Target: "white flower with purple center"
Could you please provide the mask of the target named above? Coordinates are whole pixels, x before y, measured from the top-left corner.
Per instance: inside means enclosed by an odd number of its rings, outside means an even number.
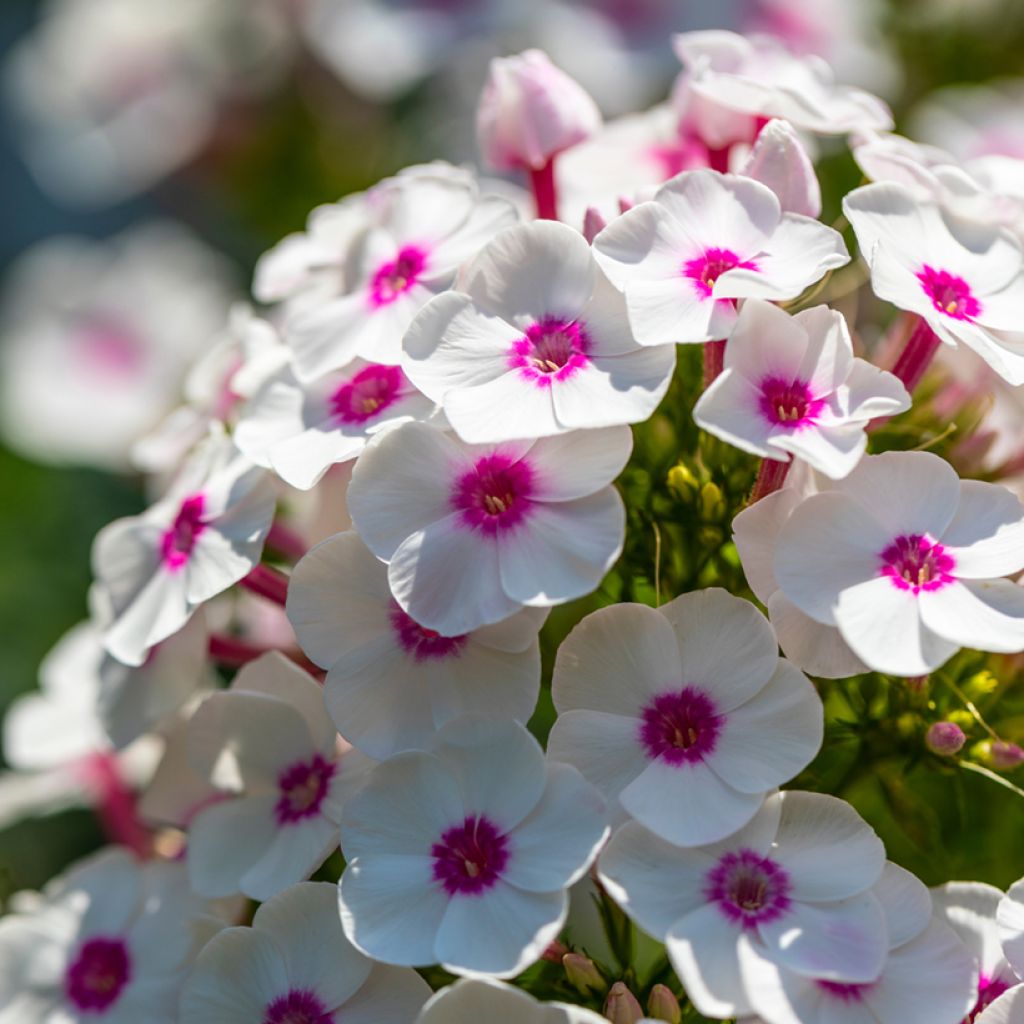
[[[296,378],[291,367],[286,367],[267,381],[244,407],[234,435],[238,448],[257,464],[271,469],[288,484],[304,491],[316,485],[330,466],[356,458],[370,436],[408,419],[426,419],[434,412],[434,403],[418,392],[398,366],[368,363],[358,358],[341,370],[333,371],[305,384]]]
[[[308,381],[347,364],[357,357],[376,363],[398,364],[401,354],[401,339],[416,313],[430,298],[452,286],[457,269],[497,232],[515,223],[519,216],[510,202],[495,195],[480,196],[474,184],[447,177],[423,175],[392,179],[386,199],[372,225],[355,239],[347,255],[348,280],[345,294],[300,310],[285,325],[285,338],[294,350],[296,373]]]
[[[321,688],[308,674],[275,651],[243,667],[227,691],[210,695],[191,718],[188,728],[188,757],[193,770],[220,790],[221,797],[196,815],[190,826],[187,858],[190,880],[197,891],[213,898],[242,892],[255,899],[266,899],[310,875],[337,845],[337,827],[344,802],[359,788],[372,761],[340,741],[325,711]]]
[[[348,864],[340,883],[341,912],[346,935],[358,948],[379,961],[409,966],[440,963],[453,972],[511,977],[536,960],[559,933],[568,914],[568,887],[584,875],[607,835],[604,803],[598,792],[569,765],[547,764],[536,740],[517,722],[491,715],[467,715],[442,727],[428,750],[399,754],[375,768],[362,792],[346,805],[340,840]]]
[[[997,226],[950,217],[935,201],[925,201],[904,185],[884,181],[852,191],[843,201],[844,212],[855,230],[862,255],[871,268],[872,289],[879,297],[920,316],[941,341],[951,346],[961,342],[982,357],[996,372],[1014,386],[1024,383],[1024,356],[1021,349],[1024,315],[1024,253],[1016,240]]]
[[[225,435],[212,435],[185,464],[166,495],[141,515],[119,519],[105,527],[96,537],[92,552],[93,570],[101,599],[110,606],[112,620],[104,633],[107,651],[127,665],[141,665],[151,647],[180,630],[199,606],[245,577],[257,564],[274,515],[275,497],[270,476],[243,457]]]
[[[563,224],[544,221],[508,229],[491,242],[465,272],[458,291],[437,297],[421,312],[404,338],[403,368],[415,385],[442,406],[450,424],[463,440],[476,443],[552,435],[570,430],[637,422],[649,418],[667,390],[674,366],[674,351],[642,348],[634,341],[621,295],[607,282],[582,235]]]
[[[620,554],[624,535],[624,506],[612,484],[628,458],[633,438],[627,426],[573,432],[539,440],[470,446],[429,424],[406,423],[374,439],[357,461],[348,494],[349,510],[358,533],[377,557],[388,562],[389,585],[398,604],[421,626],[453,637],[509,617],[524,606],[551,607],[592,591]]]
[[[411,1024],[431,993],[428,985],[414,971],[373,963],[349,943],[342,930],[337,907],[337,886],[324,882],[306,882],[292,886],[259,907],[250,927],[235,927],[220,932],[204,947],[182,992],[180,1024],[334,1024]]]
[[[872,891],[885,915],[888,938],[888,955],[879,977],[864,983],[837,982],[791,971],[758,955],[751,945],[744,948],[740,958],[745,989],[759,1017],[750,1024],[900,1024],[916,1019],[931,1024],[960,1024],[973,1002],[977,979],[973,959],[953,929],[933,917],[927,888],[910,873],[889,862]]]
[[[761,806],[765,793],[793,777],[811,762],[822,742],[823,707],[812,685],[799,670],[778,657],[777,641],[767,620],[752,604],[716,588],[683,595],[656,610],[640,605],[619,604],[587,615],[560,646],[554,670],[552,694],[559,716],[549,736],[548,757],[574,765],[602,791],[620,821],[624,811],[657,835],[673,843],[690,846],[719,841],[748,823]]]
[[[786,463],[797,456],[832,479],[848,475],[867,448],[866,425],[875,417],[894,415],[910,407],[910,398],[900,380],[855,356],[844,316],[821,305],[791,316],[769,303],[752,299],[744,304],[726,347],[723,371],[704,392],[692,412],[699,427],[747,452]]]
[[[491,1024],[606,1024],[606,1018],[584,1008],[560,1003],[542,1004],[524,990],[488,978],[467,978],[458,981],[434,994],[416,1020],[416,1024],[478,1024],[481,1020]]]
[[[903,676],[924,675],[939,667],[961,647],[1007,653],[1024,649],[1024,589],[1004,577],[1024,569],[1024,506],[1006,487],[975,481],[960,481],[950,464],[928,452],[893,452],[866,457],[834,490],[810,496],[794,509],[779,532],[774,557],[774,575],[782,594],[806,615],[827,626],[835,626],[852,651],[873,670]]]
[[[755,180],[703,169],[681,173],[661,187],[652,201],[637,205],[610,223],[594,240],[595,257],[612,282],[624,292],[629,318],[637,341],[643,345],[703,342],[728,338],[736,319],[736,299],[791,300],[831,269],[844,265],[850,258],[838,232],[800,214],[782,212],[779,199],[771,189]]]
[[[288,615],[303,651],[316,663],[328,670],[323,690],[328,711],[347,740],[374,758],[383,758],[402,750],[428,745],[436,729],[467,711],[492,711],[526,723],[534,711],[540,684],[541,665],[537,633],[547,614],[547,609],[524,609],[505,620],[460,635],[446,636],[416,623],[394,600],[388,586],[386,566],[373,556],[356,533],[350,531],[327,539],[307,554],[292,572],[287,604]]]
[[[0,1019],[7,1024],[48,1024],[59,1021],[69,1024],[128,1024],[142,1020],[154,1024],[177,1024],[177,996],[195,954],[207,938],[224,924],[190,891],[182,865],[153,861],[141,865],[123,848],[109,847],[79,863],[49,883],[43,893],[25,901],[25,908],[0,919]]]
[[[754,1012],[741,967],[748,951],[798,974],[841,984],[873,981],[882,969],[888,946],[884,914],[870,888],[879,880],[885,861],[884,848],[872,829],[843,801],[821,794],[791,791],[770,795],[748,825],[720,843],[686,849],[664,841],[635,821],[625,824],[615,833],[599,860],[599,877],[611,896],[642,929],[666,944],[670,959],[696,1009],[708,1017],[740,1016]]]

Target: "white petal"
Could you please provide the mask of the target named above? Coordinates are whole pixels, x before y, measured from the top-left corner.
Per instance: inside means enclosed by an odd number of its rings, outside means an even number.
[[[769,448],[797,456],[805,461],[812,467],[832,479],[841,479],[849,475],[859,463],[867,448],[867,435],[862,425],[852,424],[832,427],[824,426],[811,426],[792,432],[776,432],[769,442]]]
[[[980,963],[981,970],[990,977],[994,975],[998,966],[1003,960],[1003,947],[999,930],[995,925],[997,909],[1004,893],[994,886],[983,883],[969,882],[950,882],[930,890],[936,916],[950,924]],[[1003,936],[1004,941],[1010,937]]]
[[[454,1021],[467,1022],[487,1020],[489,1024],[537,1024],[537,1018],[541,1011],[535,1000],[522,990],[484,978],[463,979],[434,994],[418,1020],[418,1024],[450,1024]]]
[[[693,409],[694,422],[701,428],[735,447],[755,455],[789,461],[786,457],[768,445],[773,428],[760,411],[760,390],[748,379],[734,369],[726,369],[705,390]],[[731,338],[726,351],[727,360],[734,345]]]
[[[799,492],[792,488],[783,488],[744,508],[732,522],[733,539],[738,551],[747,581],[757,598],[765,605],[778,588],[774,575],[774,553],[776,537],[792,511],[801,500]]]
[[[594,255],[606,275],[621,290],[629,283],[644,280],[666,281],[679,277],[684,259],[697,251],[698,246],[657,202],[646,202],[637,205],[616,218],[596,236],[593,243]]]
[[[975,1024],[1018,1024],[1024,1014],[1024,984],[1013,988],[1006,992],[997,999],[976,1018]]]
[[[987,651],[1013,653],[1024,649],[1024,587],[1007,580],[953,581],[934,591],[924,591],[919,596],[920,615],[924,626],[942,638],[956,644]]]
[[[1019,976],[1024,974],[1024,878],[1012,885],[998,904],[997,917],[999,936],[1007,959]]]
[[[872,890],[885,916],[890,949],[900,946],[921,934],[927,926],[932,917],[932,902],[928,889],[915,875],[891,862],[887,862],[882,873]]]
[[[960,500],[956,513],[941,538],[943,545],[955,559],[957,578],[982,579],[1009,575],[1024,568],[1024,507],[1012,492],[1002,486],[971,480],[961,481]]]
[[[821,198],[820,189],[813,165],[797,134],[786,121],[773,119],[762,128],[741,173],[768,186],[778,196],[782,210],[817,218],[821,212]]]
[[[878,416],[891,416],[910,408],[911,400],[902,382],[891,373],[883,371],[861,359],[853,360],[841,393],[850,417],[860,421],[866,421]]]
[[[191,884],[199,894],[212,898],[234,895],[240,891],[241,878],[259,858],[273,840],[276,830],[273,810],[276,798],[270,795],[226,800],[202,810],[190,824],[187,854],[187,865]]]
[[[565,429],[555,416],[554,387],[542,387],[518,370],[506,371],[503,365],[501,375],[487,382],[447,391],[444,402],[444,410],[452,427],[462,440],[473,444],[490,443],[558,434]]]
[[[306,880],[338,845],[336,822],[320,816],[278,827],[272,841],[242,877],[239,886],[243,893],[257,900],[267,900],[289,887]]]
[[[631,280],[626,285],[626,297],[629,321],[639,344],[651,346],[681,343],[698,343],[726,336],[716,332],[719,326],[715,316],[717,311],[715,301],[699,292],[691,279],[678,274],[676,278],[651,280]]]
[[[768,601],[769,617],[785,656],[808,674],[827,679],[843,678],[869,671],[867,667],[852,651],[836,627],[825,625],[810,618],[789,601],[781,591],[776,591]]]
[[[430,986],[414,971],[380,964],[374,964],[369,978],[352,997],[346,1001],[341,1012],[346,1024],[407,1024],[412,1020],[420,1020],[417,1014],[431,994]]]
[[[544,438],[531,445],[527,458],[534,475],[533,486],[539,500],[554,502],[566,501],[587,496],[612,482],[624,468],[632,450],[632,434],[627,426],[614,426],[601,429],[578,431],[556,437]]]

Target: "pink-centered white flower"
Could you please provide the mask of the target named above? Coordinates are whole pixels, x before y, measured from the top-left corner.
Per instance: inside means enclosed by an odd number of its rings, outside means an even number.
[[[797,456],[830,478],[844,478],[856,465],[867,448],[866,427],[872,418],[893,415],[910,408],[910,397],[898,378],[855,356],[844,316],[826,306],[817,306],[792,316],[769,303],[752,299],[744,304],[725,350],[724,370],[701,395],[692,413],[699,427],[747,452],[784,463]]]
[[[859,659],[876,671],[906,676],[924,675],[939,667],[962,646],[1001,653],[1024,650],[1024,589],[1004,577],[1024,569],[1024,507],[1010,491],[996,484],[960,480],[950,464],[928,452],[892,452],[864,458],[855,470],[831,491],[809,496],[788,517],[777,538],[773,573],[782,593],[808,617],[835,628]]]
[[[492,711],[525,723],[535,711],[541,668],[537,633],[547,614],[547,609],[525,609],[500,622],[459,635],[445,636],[417,624],[395,601],[388,586],[387,567],[373,556],[356,533],[347,531],[322,542],[300,561],[290,577],[287,612],[302,648],[313,661],[328,670],[323,692],[329,714],[346,739],[369,755],[380,759],[402,750],[427,746],[437,728],[466,712]]]
[[[934,201],[923,200],[910,189],[895,182],[879,182],[853,191],[844,199],[843,208],[856,233],[862,255],[870,266],[873,292],[902,309],[918,314],[945,345],[962,344],[972,349],[1012,385],[1024,384],[1024,253],[1019,242],[999,226],[951,217]]]
[[[414,971],[373,963],[349,943],[342,930],[338,913],[336,885],[324,882],[305,882],[293,886],[258,907],[250,927],[235,927],[220,932],[203,949],[181,995],[180,1024],[245,1024],[325,1024],[339,1020],[351,1024],[410,1024],[431,993],[429,986]]]
[[[761,807],[766,793],[794,776],[811,762],[822,742],[823,716],[820,699],[804,674],[778,656],[777,641],[766,619],[752,604],[717,588],[683,595],[656,610],[640,605],[618,604],[589,614],[560,645],[551,691],[559,715],[549,737],[548,757],[574,765],[603,792],[612,808],[618,805],[653,833],[673,843],[690,846],[719,841],[748,823]]]
[[[606,1018],[582,1007],[558,1003],[543,1004],[521,989],[488,978],[465,978],[433,994],[416,1020],[416,1024],[478,1024],[481,1020],[491,1024],[604,1024]]]
[[[195,954],[224,923],[189,889],[183,865],[153,861],[140,865],[124,848],[110,847],[78,863],[50,883],[25,909],[0,919],[0,1020],[7,1024],[126,1024],[143,1020],[150,1024],[177,1024],[177,998]]]
[[[430,298],[452,286],[457,269],[497,232],[515,223],[519,216],[511,203],[495,195],[480,196],[474,184],[451,177],[420,175],[391,179],[381,207],[368,227],[354,239],[345,256],[346,292],[338,297],[300,309],[285,325],[285,338],[294,351],[296,372],[306,381],[346,365],[357,357],[376,363],[398,364],[401,353],[401,339],[415,315]]]
[[[337,828],[343,804],[359,787],[372,761],[340,741],[326,713],[321,688],[306,672],[275,651],[243,667],[228,690],[209,696],[191,718],[188,728],[188,756],[194,770],[223,792],[223,798],[199,813],[190,825],[187,855],[190,880],[197,891],[212,898],[241,892],[255,899],[266,899],[313,873],[337,845]]]
[[[1002,891],[991,885],[975,882],[950,882],[931,890],[936,917],[942,919],[954,929],[972,956],[978,976],[976,1000],[967,1016],[969,1022],[975,1021],[982,1011],[1009,989],[1020,984],[1020,979],[1007,959],[1003,946],[999,917],[1005,896]]]
[[[525,606],[544,607],[559,604],[592,591],[620,554],[624,536],[624,507],[611,482],[627,462],[633,440],[628,427],[614,427],[496,445],[468,445],[428,424],[407,423],[374,439],[357,461],[347,498],[354,526],[374,555],[388,563],[388,582],[397,603],[421,626],[452,637],[504,619]]]
[[[606,280],[581,234],[563,224],[544,221],[511,228],[495,238],[466,270],[458,290],[436,297],[421,311],[404,338],[402,367],[415,386],[442,406],[448,421],[463,440],[473,443],[490,443],[519,438],[547,436],[571,430],[637,422],[649,418],[667,390],[675,363],[674,350],[644,349],[633,339],[621,294]]]
[[[871,890],[881,875],[885,861],[884,847],[873,831],[846,802],[823,794],[789,791],[770,796],[748,825],[720,843],[684,849],[659,838],[635,821],[625,824],[614,835],[599,860],[599,877],[611,896],[643,930],[665,942],[671,962],[695,1007],[707,1017],[741,1016],[754,1012],[741,967],[747,950],[798,974],[838,983],[866,983],[878,977],[886,957],[888,941],[884,913]]]
[[[953,929],[941,921],[932,919],[928,890],[916,877],[889,862],[872,891],[885,915],[888,938],[888,954],[878,978],[860,983],[837,982],[790,971],[757,954],[751,945],[742,949],[741,966],[745,987],[761,1024],[899,1024],[916,1019],[931,1024],[959,1024],[973,1004],[977,981],[974,960]]]
[[[112,619],[103,638],[108,651],[123,664],[141,665],[151,647],[180,630],[199,606],[239,581],[257,565],[276,505],[270,477],[240,454],[227,436],[214,434],[198,449],[180,471],[166,495],[141,515],[119,519],[105,527],[96,537],[92,550],[93,569],[101,599],[110,607]]]
[[[435,404],[416,389],[399,366],[369,363],[356,358],[345,367],[304,383],[296,377],[291,366],[286,366],[267,380],[244,407],[233,436],[240,450],[257,464],[272,469],[286,483],[304,491],[316,485],[330,466],[356,458],[372,435],[409,419],[425,420],[434,412]]]
[[[380,961],[410,966],[440,963],[453,972],[511,977],[536,960],[562,929],[568,909],[567,888],[584,875],[606,835],[604,801],[572,766],[546,763],[539,745],[521,724],[497,716],[468,715],[444,725],[427,751],[402,753],[376,766],[362,792],[346,805],[340,838],[347,865],[340,882],[340,904],[345,935],[362,951]]]
[[[1015,882],[1008,890],[998,904],[996,916],[1000,939],[1006,959],[1019,979],[1024,979],[1024,877]]]
[[[810,218],[782,211],[778,197],[769,187],[754,180],[704,169],[686,172],[666,182],[651,201],[637,205],[609,224],[594,240],[595,255],[604,272],[625,295],[630,322],[640,345],[703,342],[727,337],[736,321],[736,300],[744,298],[792,299],[831,269],[845,264],[849,258],[840,234]]]

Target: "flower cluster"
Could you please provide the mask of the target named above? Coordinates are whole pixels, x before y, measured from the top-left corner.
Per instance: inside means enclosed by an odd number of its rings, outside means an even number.
[[[894,828],[910,767],[945,785],[966,775],[1024,797],[1004,774],[1023,760],[1020,723],[989,723],[992,672],[1018,672],[1024,636],[1024,504],[991,467],[969,479],[971,448],[944,459],[942,421],[973,416],[971,389],[941,383],[936,351],[963,348],[1013,388],[1024,382],[1024,233],[992,178],[965,199],[952,161],[894,135],[886,104],[768,36],[696,31],[675,40],[683,66],[670,106],[606,128],[590,95],[538,50],[493,61],[476,117],[483,160],[517,180],[500,184],[444,162],[416,166],[311,214],[306,230],[283,239],[258,262],[252,309],[219,310],[220,335],[190,370],[182,406],[148,396],[183,379],[180,345],[162,362],[134,347],[139,302],[104,320],[103,273],[84,280],[71,325],[41,327],[35,359],[80,358],[97,376],[132,375],[136,404],[103,409],[95,439],[151,470],[151,507],[107,525],[94,540],[91,614],[46,659],[42,692],[19,702],[5,722],[19,812],[64,801],[94,805],[114,843],[35,894],[20,894],[0,927],[0,1022],[39,1024],[147,1021],[188,1024],[450,1024],[481,1020],[571,1024],[739,1018],[763,1024],[1020,1024],[1024,1014],[1024,879],[1004,893],[984,883],[950,882],[929,892]],[[814,137],[845,136],[872,182],[838,197],[851,231],[823,223]],[[867,288],[901,312],[878,343],[844,297]],[[214,335],[201,321],[217,279],[192,280],[196,345]],[[63,404],[70,445],[82,444],[75,405]],[[37,434],[60,425],[39,408]],[[868,797],[883,787],[889,819]]]

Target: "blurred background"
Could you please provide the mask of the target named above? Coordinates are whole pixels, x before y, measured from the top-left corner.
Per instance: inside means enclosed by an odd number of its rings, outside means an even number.
[[[564,0],[53,0],[4,0],[0,5],[0,289],[0,715],[16,696],[36,687],[39,662],[63,634],[86,615],[90,542],[102,524],[146,506],[143,478],[133,467],[128,449],[177,405],[186,366],[216,338],[234,301],[246,298],[256,257],[287,233],[301,229],[311,208],[368,185],[407,164],[432,159],[474,161],[473,112],[489,57],[537,45],[588,88],[609,118],[663,101],[679,68],[671,47],[672,32],[711,27],[776,32],[795,50],[823,55],[841,80],[879,94],[893,106],[899,129],[967,156],[978,141],[976,111],[1001,128],[997,148],[1024,157],[1024,4],[1016,0]],[[0,811],[0,899],[14,888],[39,885],[100,840],[89,812],[68,810],[6,827]],[[826,194],[836,197],[858,177],[847,153],[821,164]],[[143,367],[137,346],[145,339],[161,356]],[[997,90],[962,90],[991,79]]]

